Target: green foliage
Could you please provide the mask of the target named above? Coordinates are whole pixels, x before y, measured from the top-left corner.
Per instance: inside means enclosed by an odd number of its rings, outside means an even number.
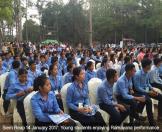
[[[93,23],[94,39],[96,39],[100,41],[107,41],[114,42],[115,36],[115,32],[116,34],[116,38],[118,42],[122,39],[122,35],[124,37],[129,37],[134,38],[139,42],[155,42],[160,41],[160,33],[162,29],[162,5],[161,0],[93,0]]]
[[[41,34],[40,31],[40,26],[36,24],[33,20],[28,20],[24,23],[23,30],[23,40],[26,40],[26,34],[28,36],[28,40],[30,40],[32,42],[39,42]],[[27,27],[27,32],[26,30]]]
[[[82,1],[77,1],[79,2],[74,1],[70,1],[67,5],[60,4],[56,2],[50,3],[47,4],[47,8],[44,9],[42,15],[42,25],[46,27],[47,28],[51,28],[51,31],[53,31],[53,38],[51,39],[57,39],[64,42],[64,41],[69,42],[73,44],[78,44],[76,43],[82,42],[82,43],[86,42],[87,36],[88,36],[87,31],[87,26],[88,24],[87,17],[85,14],[85,12],[82,7]],[[46,33],[49,31],[48,29]]]
[[[12,4],[13,0],[0,0],[0,21],[5,21],[9,23],[13,22],[12,21],[13,11]]]
[[[161,0],[92,0],[93,37],[93,40],[97,40],[103,42],[110,42],[114,43],[115,42],[119,43],[120,39],[121,41],[123,37],[133,38],[138,42],[154,42],[161,41],[162,31],[162,5]],[[62,41],[68,41],[73,43],[77,43],[81,41],[81,42],[86,43],[88,42],[88,22],[89,18],[88,11],[83,9],[83,0],[78,1],[76,0],[71,0],[67,5],[59,4],[56,2],[47,4],[47,8],[43,10],[42,24],[48,27],[53,27],[55,31],[55,38],[59,38]],[[58,31],[57,28],[55,28],[58,27]]]

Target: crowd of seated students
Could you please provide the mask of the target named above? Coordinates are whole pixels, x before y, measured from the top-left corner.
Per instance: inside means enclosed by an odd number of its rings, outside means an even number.
[[[87,83],[93,78],[99,78],[103,82],[99,85],[97,93],[97,104],[99,107],[110,115],[109,124],[110,127],[116,125],[120,126],[128,115],[130,119],[130,125],[134,125],[137,121],[139,125],[146,119],[139,114],[143,112],[144,106],[146,106],[147,115],[150,126],[156,126],[157,124],[152,108],[152,99],[158,100],[158,121],[162,121],[162,94],[153,88],[158,88],[162,93],[162,80],[160,75],[162,75],[162,59],[159,53],[155,55],[148,49],[143,48],[129,49],[112,49],[110,48],[102,50],[95,51],[87,50],[83,50],[79,52],[75,52],[73,48],[71,51],[62,50],[51,53],[47,51],[44,53],[37,53],[35,58],[34,52],[32,55],[25,55],[21,58],[19,54],[12,56],[10,52],[5,53],[0,59],[0,75],[9,72],[9,73],[5,81],[5,86],[3,94],[3,103],[4,111],[7,115],[10,100],[13,99],[17,102],[16,108],[22,120],[24,126],[27,126],[23,101],[25,97],[33,91],[39,91],[32,97],[31,101],[32,111],[35,118],[35,124],[39,126],[44,124],[47,125],[51,124],[56,125],[52,123],[48,116],[50,114],[63,114],[64,109],[61,94],[61,88],[68,83],[73,83],[68,87],[67,92],[66,103],[69,110],[69,113],[72,118],[78,121],[84,126],[107,126],[103,119],[100,112],[91,105]],[[73,126],[77,125],[72,120],[68,120],[59,125]],[[93,59],[97,63],[101,63],[101,67],[95,70],[95,64],[89,59]],[[119,74],[115,68],[115,64],[120,67],[120,72]],[[138,64],[139,69],[137,72],[134,62]],[[48,70],[48,75],[45,76],[44,71]],[[77,62],[78,57],[80,61],[78,66]]]

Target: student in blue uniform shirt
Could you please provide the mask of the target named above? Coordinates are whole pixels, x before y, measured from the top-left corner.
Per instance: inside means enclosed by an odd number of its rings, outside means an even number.
[[[97,70],[96,74],[97,72],[97,77],[102,80],[106,79],[106,72],[108,68],[108,60],[109,59],[105,58],[102,60],[101,67]]]
[[[49,74],[48,72],[49,76],[49,79],[51,83],[51,91],[53,91],[56,95],[58,103],[61,109],[63,110],[63,105],[60,92],[63,85],[62,80],[62,76],[58,76],[58,69],[57,65],[51,65],[49,69]]]
[[[131,115],[130,113],[131,118],[130,119],[136,118],[134,119],[139,120],[140,120],[140,118],[138,114],[138,112],[141,113],[143,112],[143,109],[146,104],[146,109],[148,117],[149,122],[151,126],[155,126],[155,121],[153,117],[152,106],[152,102],[148,99],[147,98],[137,94],[134,94],[133,86],[132,82],[132,78],[135,74],[136,70],[135,71],[135,66],[132,64],[127,64],[125,68],[125,72],[126,71],[118,80],[116,86],[116,95],[118,99],[118,101],[120,101],[125,104],[130,105]]]
[[[43,53],[40,57],[40,62],[37,66],[37,69],[43,72],[44,69],[49,69],[49,67],[47,63],[46,64],[45,55]]]
[[[48,52],[45,54],[46,63],[49,67],[51,64],[51,57]]]
[[[71,83],[72,81],[73,74],[73,70],[75,66],[74,64],[70,64],[67,66],[67,70],[68,72],[64,75],[63,80],[63,85],[68,84],[66,83]]]
[[[95,56],[93,56],[93,60],[95,60],[96,64],[101,62],[102,60],[100,53],[100,51],[97,51]]]
[[[83,56],[79,62],[80,66],[84,71],[86,67],[86,65],[85,58]]]
[[[159,68],[159,75],[162,80],[162,63]],[[160,59],[162,60],[162,56]]]
[[[3,63],[1,56],[0,59],[0,75],[4,74],[6,71],[7,73],[7,69],[2,65]]]
[[[53,114],[64,114],[62,110],[60,109],[58,104],[56,98],[55,94],[51,91],[51,83],[49,79],[45,76],[42,75],[38,77],[34,80],[34,91],[38,91],[31,99],[31,101],[32,111],[35,118],[35,124],[37,127],[40,126],[47,126],[49,131],[65,131],[59,127],[63,125],[66,126],[70,126],[74,127],[75,125],[75,123],[71,120],[69,119],[60,124],[59,125],[56,130],[52,129],[52,130],[49,129],[49,126],[53,126],[57,125],[53,123],[48,116],[48,115]]]
[[[90,60],[87,64],[86,68],[87,66],[87,69],[85,75],[85,83],[88,83],[89,80],[93,78],[97,77],[96,72],[94,70],[94,63],[91,61]]]
[[[51,63],[53,65],[57,65],[58,67],[58,75],[61,76],[62,76],[62,69],[59,64],[58,61],[58,57],[54,56],[53,58],[52,56]]]
[[[125,67],[126,65],[131,63],[131,58],[128,56],[127,55],[124,59],[124,63],[121,67],[120,73],[120,77],[125,71]]]
[[[26,124],[27,126],[25,113],[24,106],[24,102],[23,104],[24,99],[29,93],[33,91],[32,85],[31,81],[28,80],[27,75],[27,71],[24,69],[20,69],[18,72],[18,79],[13,85],[12,84],[8,90],[6,97],[6,99],[15,99],[17,101],[16,105],[17,111],[19,114],[22,120],[23,125],[25,128]]]
[[[72,63],[76,65],[77,65],[76,57],[76,53],[72,53],[71,58],[72,56]]]
[[[162,63],[162,60],[159,58],[155,58],[154,61],[154,65],[153,65],[149,74],[151,86],[152,86],[161,90],[162,92],[162,80],[159,75],[159,68]]]
[[[36,63],[32,60],[30,61],[29,62],[29,68],[28,73],[28,77],[32,82],[33,84],[34,79],[40,75],[41,75],[41,71],[37,70],[36,67]]]
[[[5,60],[3,62],[3,66],[9,71],[11,68],[13,60],[11,57],[11,53],[9,52],[5,54]]]
[[[4,99],[3,105],[4,111],[5,113],[9,110],[8,109],[10,103],[10,100],[8,100],[6,99],[6,95],[10,87],[14,85],[12,84],[15,84],[18,79],[18,73],[20,66],[20,62],[18,61],[13,61],[12,66],[13,68],[9,73],[5,81],[5,86],[3,96],[3,101]]]
[[[136,73],[133,79],[134,83],[135,90],[137,94],[145,96],[147,96],[147,99],[151,100],[151,98],[152,98],[159,101],[158,106],[158,119],[159,121],[162,120],[162,95],[153,89],[153,88],[150,84],[149,79],[149,75],[148,71],[149,72],[151,68],[152,61],[146,58],[147,59],[143,59],[141,63],[142,65],[142,70],[140,70],[137,72]]]
[[[110,130],[112,125],[117,126],[115,125],[119,126],[129,114],[129,108],[117,102],[118,101],[114,98],[113,91],[113,87],[115,82],[117,81],[118,77],[117,72],[113,69],[108,69],[106,72],[106,79],[99,85],[97,93],[98,96],[97,97],[98,103],[101,109],[105,111],[110,115],[109,122]]]
[[[104,120],[103,120],[101,115],[98,111],[91,114],[92,112],[92,108],[91,110],[89,106],[92,104],[90,104],[88,88],[86,84],[84,82],[85,77],[85,73],[84,70],[81,69],[81,67],[75,67],[73,71],[74,80],[72,84],[71,84],[67,90],[66,102],[69,109],[70,114],[72,118],[78,121],[84,126],[92,126],[90,127],[97,126],[105,126],[105,124]],[[89,116],[88,114],[89,112]]]
[[[64,75],[66,73],[67,69],[67,60],[65,56],[65,52],[63,50],[60,55],[60,57],[58,62],[60,69],[61,67],[62,75]]]
[[[26,57],[22,57],[21,60],[21,68],[28,70],[29,69],[28,60]]]

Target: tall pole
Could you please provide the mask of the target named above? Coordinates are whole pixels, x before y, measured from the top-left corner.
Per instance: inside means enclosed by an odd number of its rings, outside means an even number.
[[[92,45],[92,36],[93,38],[92,33],[92,0],[89,0],[89,6],[90,4],[89,11],[89,43],[91,47]]]
[[[28,28],[27,30],[28,26],[28,22],[27,21],[28,19],[27,14],[28,16],[27,10],[28,12],[28,0],[26,0],[26,26],[25,24],[26,32],[26,40],[28,43]]]

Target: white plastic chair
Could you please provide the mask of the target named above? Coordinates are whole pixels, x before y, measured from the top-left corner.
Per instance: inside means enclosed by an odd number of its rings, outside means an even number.
[[[162,94],[162,91],[161,90],[157,88],[153,88],[154,90],[161,94]],[[158,105],[158,100],[152,99],[153,103],[154,104]]]
[[[77,58],[76,63],[77,61],[77,66],[80,66],[80,62],[81,58]]]
[[[101,67],[101,63],[97,63],[96,68],[97,69],[99,69]]]
[[[32,102],[30,102],[32,97],[38,92],[34,91],[32,92],[28,95],[25,97],[24,101],[24,105],[25,113],[26,117],[27,125],[29,125],[33,124],[34,126],[35,120],[32,110],[31,103]]]
[[[133,63],[135,66],[136,71],[137,71],[141,68],[139,68],[139,64],[137,62],[133,62]]]
[[[97,95],[98,87],[102,82],[102,80],[98,78],[92,78],[88,83],[89,96],[91,104],[96,104],[97,106]],[[108,114],[104,111],[100,109],[99,110],[99,111],[101,114],[106,124],[110,123],[109,122],[109,114]]]
[[[48,72],[48,70],[44,70],[44,74],[48,77],[49,77]]]
[[[94,67],[95,65],[95,61],[92,59],[88,60],[94,63]],[[95,70],[96,70],[95,66],[94,69]]]
[[[22,121],[20,116],[18,112],[17,113],[17,108],[16,107],[17,101],[13,99],[11,99],[11,103],[13,107],[13,123],[14,125],[18,125],[22,124]]]
[[[118,76],[120,76],[121,65],[117,64],[114,64],[114,68],[117,72]]]
[[[64,109],[64,113],[70,114],[69,113],[69,112],[66,102],[67,91],[68,87],[73,83],[68,83],[64,85],[61,90],[61,96],[63,104]],[[83,126],[79,123],[81,122],[79,122],[75,120],[74,120],[78,128],[81,128]],[[83,131],[80,129],[75,130],[78,132],[79,132]]]
[[[3,107],[3,100],[2,96],[4,92],[5,82],[7,77],[9,73],[10,72],[7,72],[1,75],[0,76],[0,84],[1,92],[0,105],[1,109],[0,107],[0,112],[2,115],[6,115],[5,114]],[[9,107],[9,109],[10,109],[10,108]]]

